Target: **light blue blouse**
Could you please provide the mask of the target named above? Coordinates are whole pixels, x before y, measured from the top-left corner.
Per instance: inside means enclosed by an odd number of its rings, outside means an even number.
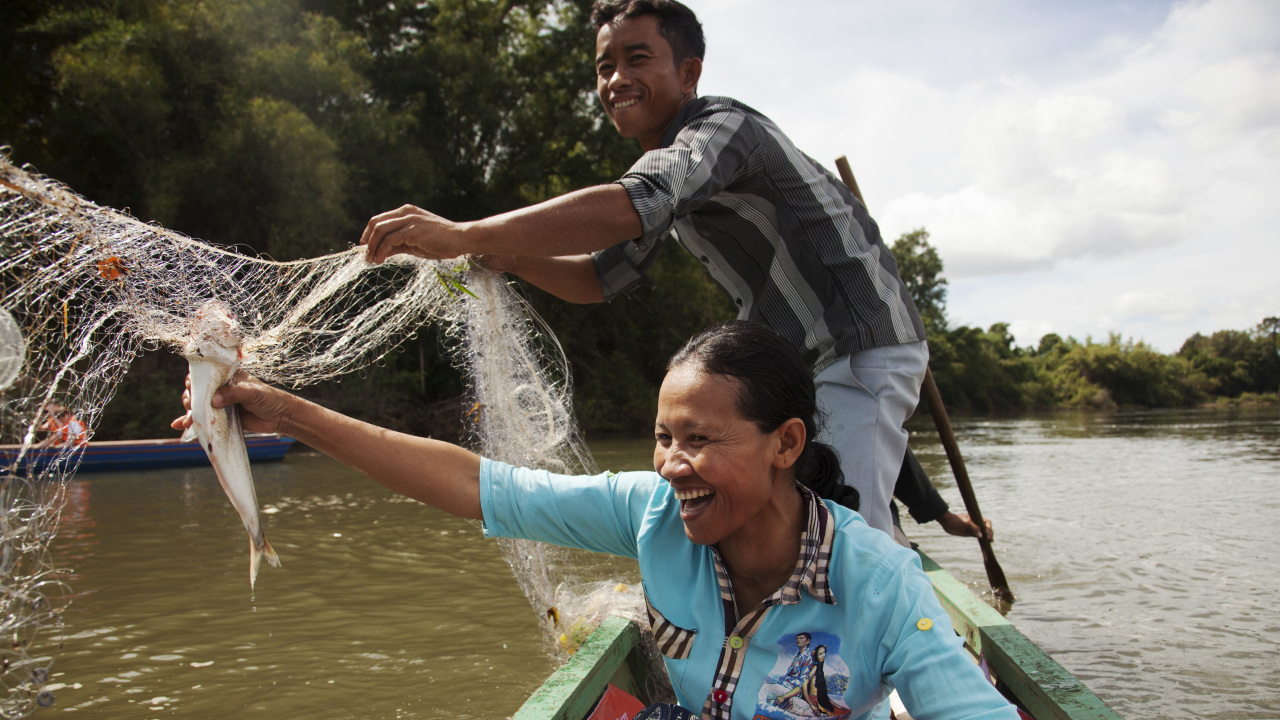
[[[897,545],[886,534],[870,528],[857,513],[824,500],[831,531],[825,533],[829,552],[816,553],[812,562],[828,562],[826,575],[831,603],[821,601],[811,585],[785,603],[773,605],[744,633],[720,593],[715,550],[687,540],[671,486],[652,472],[607,473],[595,476],[567,476],[514,467],[485,459],[481,467],[481,498],[485,536],[523,538],[638,559],[652,623],[662,626],[666,667],[681,705],[708,715],[736,720],[807,720],[814,717],[867,718],[895,687],[914,718],[1018,718],[1017,712],[990,684],[966,654],[914,553]],[[724,684],[723,674],[731,643],[736,654],[733,683]],[[794,667],[807,667],[808,682],[787,677]]]

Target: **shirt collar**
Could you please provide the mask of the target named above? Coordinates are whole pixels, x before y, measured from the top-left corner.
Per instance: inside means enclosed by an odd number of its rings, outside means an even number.
[[[826,604],[837,604],[829,583],[829,569],[834,532],[832,520],[824,502],[807,487],[796,483],[807,502],[807,528],[802,532],[800,553],[795,571],[782,589],[782,604],[794,604],[800,601],[799,589],[803,587],[812,597]]]
[[[660,149],[669,147],[673,145],[677,135],[687,123],[691,115],[706,104],[706,100],[702,97],[694,97],[684,104],[670,123],[664,135]]]
[[[797,486],[805,503],[806,523],[801,535],[800,550],[795,569],[785,584],[767,600],[764,604],[796,604],[800,602],[800,589],[804,588],[812,597],[826,604],[835,605],[836,600],[829,584],[829,569],[834,532],[831,516],[824,503],[807,487],[797,482]],[[733,606],[732,587],[719,552],[712,546],[714,565],[723,601]]]

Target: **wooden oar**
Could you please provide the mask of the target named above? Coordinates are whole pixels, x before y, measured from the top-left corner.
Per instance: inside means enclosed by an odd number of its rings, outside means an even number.
[[[926,367],[925,375],[920,391],[928,405],[950,464],[967,511],[974,523],[980,528],[984,528],[985,524],[955,436],[945,407],[930,368]],[[984,537],[979,537],[979,542],[988,579],[996,598],[1011,604],[1015,600],[1004,573],[995,556],[990,541]],[[846,156],[841,156],[835,161],[842,180],[860,202],[866,205]]]

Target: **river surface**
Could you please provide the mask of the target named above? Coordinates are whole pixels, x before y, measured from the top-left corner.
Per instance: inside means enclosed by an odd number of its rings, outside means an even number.
[[[321,456],[299,451],[281,463],[254,466],[266,532],[284,567],[264,566],[250,592],[246,535],[209,468],[83,475],[74,480],[54,554],[77,595],[66,616],[64,649],[52,668],[56,703],[36,717],[69,712],[99,718],[501,718],[510,715],[556,664],[543,640],[534,615],[493,544],[472,524],[395,496]],[[984,511],[996,524],[996,553],[1018,598],[1008,618],[1127,718],[1280,718],[1280,577],[1275,539],[1280,523],[1280,410],[1272,408],[1102,414],[1054,414],[954,422]],[[909,532],[935,559],[977,590],[985,584],[977,544],[907,520]],[[925,418],[911,421],[913,448],[955,510],[961,505],[939,444]],[[608,439],[591,443],[601,466],[617,470],[647,467],[651,445],[644,439]]]

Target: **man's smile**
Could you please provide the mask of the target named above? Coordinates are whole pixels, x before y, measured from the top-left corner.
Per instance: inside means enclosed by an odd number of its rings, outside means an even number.
[[[616,109],[620,109],[632,106],[639,102],[639,98],[632,98],[627,100],[619,101],[613,103],[613,107]]]

